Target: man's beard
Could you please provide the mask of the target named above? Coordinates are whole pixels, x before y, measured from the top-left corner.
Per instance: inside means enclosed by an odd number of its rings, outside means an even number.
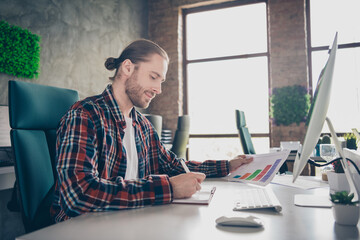
[[[138,84],[138,80],[137,78],[138,76],[137,71],[135,71],[126,82],[125,87],[125,91],[134,106],[145,109],[148,107],[151,101],[151,100],[148,101],[144,99],[144,96],[145,92],[148,93],[151,91],[147,91]]]

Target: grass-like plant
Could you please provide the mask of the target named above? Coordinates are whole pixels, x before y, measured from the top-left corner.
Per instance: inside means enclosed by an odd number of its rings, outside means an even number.
[[[352,192],[350,195],[348,191],[339,191],[341,192],[336,192],[333,194],[330,193],[330,200],[335,204],[351,205],[355,205],[359,202],[357,201],[352,201],[354,197],[354,195]]]
[[[32,79],[33,78],[37,78],[39,74],[40,62],[40,36],[32,33],[29,30],[20,28],[20,27],[12,25],[4,21],[0,21],[0,72],[7,74],[12,75],[19,77]]]

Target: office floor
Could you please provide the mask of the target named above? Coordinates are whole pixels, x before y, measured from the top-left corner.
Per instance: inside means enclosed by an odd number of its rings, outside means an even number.
[[[22,222],[21,218],[21,214],[18,212],[10,212],[7,208],[7,204],[9,201],[11,197],[12,189],[7,189],[5,190],[1,190],[0,193],[0,239],[3,240],[13,240],[18,236],[23,235],[25,232]]]

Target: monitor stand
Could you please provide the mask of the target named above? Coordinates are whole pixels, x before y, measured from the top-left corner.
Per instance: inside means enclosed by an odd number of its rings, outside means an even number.
[[[342,150],[341,144],[337,137],[337,136],[330,119],[326,116],[326,121],[330,131],[335,147],[339,154],[341,159],[340,161],[344,170],[345,175],[350,187],[350,193],[354,193],[354,196],[353,201],[358,201],[359,199],[360,190],[358,186],[359,185],[356,185],[352,174],[345,158],[343,148]],[[296,196],[298,195],[295,195],[294,200],[294,204],[298,206],[317,207],[329,207],[329,196],[306,195],[306,196],[302,195]],[[327,202],[325,198],[327,198]]]
[[[347,162],[342,148],[340,142],[337,137],[336,133],[331,122],[329,118],[327,116],[326,121],[329,128],[336,148],[339,154],[341,159],[340,160],[342,166],[344,170],[345,175],[350,187],[350,193],[354,193],[354,197],[353,199],[354,201],[358,201],[359,200],[359,196],[360,190],[355,183],[354,179]]]

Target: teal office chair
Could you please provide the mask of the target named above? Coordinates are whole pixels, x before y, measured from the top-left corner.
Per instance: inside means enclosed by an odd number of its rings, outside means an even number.
[[[186,154],[187,146],[189,139],[190,118],[190,116],[188,115],[178,116],[177,128],[175,132],[173,143],[171,149],[172,153],[173,152],[180,158],[186,159]]]
[[[237,128],[239,132],[240,140],[244,154],[255,154],[255,150],[252,141],[251,136],[248,129],[246,125],[245,115],[243,111],[237,110],[235,110]]]
[[[161,139],[162,127],[162,116],[158,115],[148,114],[143,114],[152,124],[157,132],[160,139]]]
[[[246,125],[245,115],[243,111],[237,110],[235,110],[236,118],[236,123],[239,133],[240,139],[244,154],[256,154],[252,141],[251,136]],[[279,171],[280,173],[284,173],[289,170],[285,161],[281,167],[280,167]]]
[[[56,129],[59,121],[73,103],[79,100],[78,92],[73,90],[59,88],[18,81],[9,81],[9,112],[11,131],[11,141],[15,158],[15,171],[23,223],[27,233],[49,225],[52,223],[49,212],[53,196],[53,192],[55,177],[55,169],[54,165],[55,159]]]

